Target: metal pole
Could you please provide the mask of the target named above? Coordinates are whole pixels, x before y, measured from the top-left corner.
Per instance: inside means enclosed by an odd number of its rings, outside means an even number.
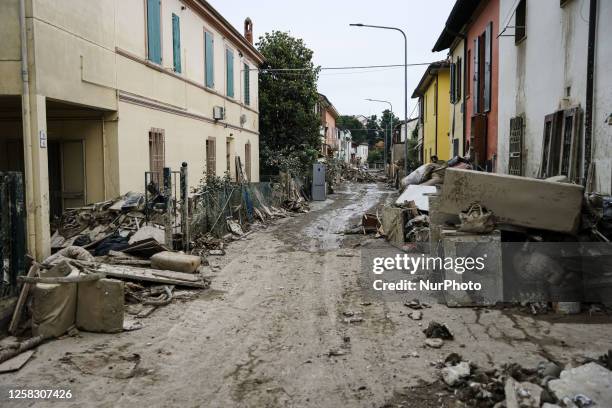
[[[183,161],[180,174],[181,205],[181,216],[183,249],[187,252],[189,252],[190,239],[189,226],[189,213],[188,190],[188,167],[186,162]]]
[[[407,73],[407,39],[405,33],[401,31],[403,35],[405,44],[404,50],[405,52],[404,75],[404,91],[405,95],[404,102],[404,115],[405,137],[404,143],[405,151],[405,158],[404,162],[405,172],[404,176],[407,176],[409,172],[408,157],[409,150],[408,147],[408,126],[407,128],[408,120],[408,92],[407,88],[408,84]],[[401,136],[401,126],[400,128],[400,138]]]
[[[397,31],[401,33],[404,39],[404,120],[406,128],[405,147],[405,170],[406,176],[408,173],[408,136],[407,132],[408,114],[408,91],[407,84],[408,86],[407,71],[407,39],[406,35],[404,31],[396,27],[383,26],[373,25],[368,25],[360,23],[352,23],[354,24],[349,24],[350,26],[363,27],[384,29],[393,30]]]

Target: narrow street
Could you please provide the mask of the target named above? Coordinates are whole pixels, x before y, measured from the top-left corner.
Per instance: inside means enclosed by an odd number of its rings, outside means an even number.
[[[326,201],[312,204],[312,212],[287,218],[230,245],[225,257],[210,257],[212,286],[190,300],[176,301],[142,320],[143,329],[115,334],[81,333],[42,345],[32,360],[11,378],[2,377],[2,386],[25,384],[70,389],[75,397],[67,406],[132,407],[321,407],[380,407],[385,406],[426,407],[455,406],[451,392],[435,382],[439,372],[433,365],[453,351],[485,369],[514,361],[529,368],[546,358],[569,364],[586,356],[596,356],[609,349],[612,327],[594,316],[568,317],[535,317],[513,310],[450,308],[436,303],[423,310],[423,321],[410,320],[407,308],[400,302],[366,301],[358,284],[361,248],[376,238],[370,236],[338,234],[358,222],[363,212],[393,198],[394,192],[379,184],[348,184],[344,185]],[[422,330],[432,319],[444,323],[453,331],[456,340],[447,342],[439,349],[425,348]],[[23,406],[46,406],[54,402],[22,401]],[[347,322],[347,316],[360,316],[364,321]],[[2,406],[18,406],[14,400]]]

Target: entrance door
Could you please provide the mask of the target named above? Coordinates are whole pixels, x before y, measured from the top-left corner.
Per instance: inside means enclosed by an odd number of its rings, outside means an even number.
[[[50,218],[59,217],[65,209],[73,207],[79,207],[85,205],[85,174],[84,151],[84,143],[80,140],[74,141],[49,141],[48,146],[48,161],[50,205]]]
[[[79,207],[85,205],[85,174],[84,151],[84,145],[82,140],[61,142],[62,172],[62,198],[63,208]]]

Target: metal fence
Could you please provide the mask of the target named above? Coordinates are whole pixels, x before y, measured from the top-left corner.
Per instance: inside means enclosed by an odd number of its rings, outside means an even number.
[[[17,277],[25,273],[26,263],[26,230],[23,174],[19,172],[0,172],[0,264],[2,273],[0,277],[0,298],[15,295],[18,291]]]
[[[191,212],[192,216],[191,229],[193,234],[209,232],[216,236],[220,237],[228,233],[226,219],[231,218],[242,224],[254,222],[254,208],[269,207],[280,207],[286,195],[281,184],[269,182],[259,182],[257,183],[230,183],[220,189],[194,195]]]

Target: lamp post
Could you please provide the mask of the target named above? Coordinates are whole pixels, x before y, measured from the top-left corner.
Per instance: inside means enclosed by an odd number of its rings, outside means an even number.
[[[405,32],[399,28],[395,27],[384,26],[361,24],[363,23],[354,23],[349,26],[361,27],[376,28],[382,29],[393,30],[397,31],[401,33],[404,39],[404,61],[405,59],[404,68],[404,121],[406,128],[406,137],[404,142],[405,152],[405,161],[404,159],[405,175],[409,174],[408,173],[408,145],[407,141],[408,137],[407,130],[408,116],[408,112],[407,75],[407,38]]]
[[[390,107],[390,124],[389,126],[392,134],[393,124],[393,110],[392,103],[388,101],[368,98],[366,98],[367,101],[385,103],[389,105]],[[387,174],[387,135],[385,130],[385,134],[383,139],[384,165],[385,174]]]

